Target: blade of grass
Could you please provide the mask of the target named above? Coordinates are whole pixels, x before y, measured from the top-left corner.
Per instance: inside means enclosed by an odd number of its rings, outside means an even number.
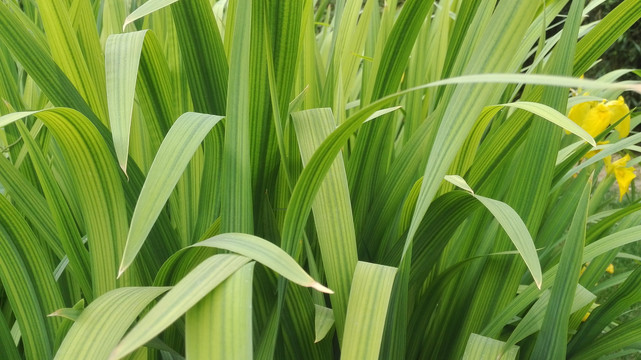
[[[61,108],[55,108],[36,112],[14,113],[0,117],[0,126],[19,120],[30,115],[34,115],[44,122],[57,141],[65,157],[73,181],[74,191],[79,200],[88,236],[90,253],[92,282],[96,297],[116,287],[117,261],[125,245],[123,241],[127,228],[127,218],[125,197],[114,159],[102,138],[86,117],[76,110]],[[124,280],[128,282],[134,278]]]
[[[378,359],[383,335],[383,330],[396,269],[380,265],[362,262],[358,262],[354,274],[354,280],[350,293],[341,355],[341,359]]]
[[[250,261],[250,259],[242,256],[234,255],[215,255],[201,263],[171,289],[127,334],[112,351],[108,358],[114,360],[119,359],[129,354],[153,338],[170,325],[191,308],[237,270]]]
[[[193,359],[252,359],[252,286],[254,262],[250,262],[242,267],[223,282],[211,293],[212,299],[202,300],[193,307],[186,313],[185,338],[186,357]]]
[[[150,169],[142,189],[132,217],[126,244],[118,274],[122,274],[133,261],[143,244],[157,219],[172,191],[197,148],[208,133],[222,118],[217,116],[194,113],[187,113],[179,117],[168,133],[159,150]],[[166,169],[172,169],[168,173]]]
[[[119,340],[139,315],[148,305],[153,300],[171,288],[165,287],[126,287],[109,291],[98,298],[82,311],[68,333],[56,354],[55,359],[103,359],[108,357],[113,348],[117,345]]]
[[[107,78],[107,95],[110,125],[113,136],[114,146],[120,167],[126,173],[129,146],[129,138],[133,113],[134,101],[137,76],[143,44],[147,31],[140,31],[131,33],[111,35],[107,39],[105,47],[105,63]]]
[[[307,275],[297,262],[285,253],[282,249],[270,242],[252,235],[239,233],[229,233],[215,236],[209,239],[196,243],[191,247],[213,247],[235,252],[248,257],[272,269],[289,280],[304,287],[310,287],[322,292],[331,294],[332,290],[328,289]]]
[[[19,326],[25,355],[33,359],[46,358],[51,358],[52,344],[52,338],[53,334],[45,320],[46,313],[43,309],[36,288],[37,284],[31,276],[28,269],[15,245],[13,240],[5,230],[3,225],[0,229],[0,254],[2,254],[0,262],[0,277],[6,297]],[[8,201],[0,195],[0,205]]]
[[[70,263],[70,267],[75,281],[77,281],[80,287],[89,301],[92,300],[92,289],[89,277],[90,271],[89,256],[83,244],[72,214],[60,189],[56,184],[54,176],[44,156],[22,122],[18,121],[16,123],[23,139],[25,146],[28,150],[38,176],[53,218],[56,224],[57,233],[61,244]]]
[[[342,157],[339,153],[330,169],[314,200],[313,210],[318,240],[328,284],[336,292],[331,298],[339,341],[342,340],[349,293],[354,270],[358,261],[355,232],[346,175]],[[293,123],[297,131],[303,163],[307,163],[317,148],[335,127],[335,121],[330,109],[313,109],[292,114]]]
[[[513,346],[507,351],[503,351],[504,342],[472,333],[469,338],[462,359],[466,360],[481,359],[499,359],[497,358],[508,360],[516,359],[519,351],[519,346]]]

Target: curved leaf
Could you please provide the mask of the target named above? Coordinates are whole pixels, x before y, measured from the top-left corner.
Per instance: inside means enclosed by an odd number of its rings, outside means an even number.
[[[171,288],[165,287],[127,287],[114,290],[104,294],[98,298],[82,311],[69,331],[56,354],[55,359],[103,359],[107,358],[120,339],[138,316],[152,300]]]
[[[349,298],[341,359],[378,359],[381,345],[389,301],[397,268],[362,262],[358,262],[354,275],[354,279]]]
[[[147,30],[129,33],[112,35],[108,37],[105,47],[105,64],[107,77],[106,81],[108,110],[114,146],[120,166],[126,174],[129,144],[129,140],[137,77],[143,44]]]
[[[119,277],[134,260],[152,228],[157,218],[197,148],[208,133],[223,118],[218,116],[194,113],[185,113],[178,118],[166,136],[158,151],[147,176],[133,214],[119,271]]]
[[[228,233],[215,236],[211,238],[192,245],[192,247],[198,247],[202,246],[213,247],[235,252],[252,259],[270,268],[279,274],[291,281],[302,286],[310,287],[322,292],[330,294],[334,292],[317,282],[306,273],[294,259],[277,246],[270,242],[261,238],[251,235],[239,233]]]
[[[127,216],[125,196],[115,161],[107,145],[98,131],[85,116],[76,110],[65,108],[55,108],[41,111],[13,113],[0,117],[0,127],[4,126],[32,114],[42,120],[53,135],[61,149],[68,167],[76,195],[80,204],[89,242],[92,282],[95,297],[116,288],[117,262],[124,246],[124,241],[127,228]]]
[[[251,260],[242,256],[224,254],[226,255],[215,255],[204,261],[195,268],[179,282],[150,310],[118,344],[111,353],[109,359],[119,359],[127,355],[146,343],[170,325],[232,274]]]

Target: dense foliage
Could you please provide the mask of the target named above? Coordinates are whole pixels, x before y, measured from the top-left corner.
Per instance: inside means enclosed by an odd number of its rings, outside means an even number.
[[[633,130],[641,120],[625,99],[631,91],[641,92],[641,83],[617,81],[629,71],[612,71],[595,80],[581,77],[641,16],[641,0],[624,0],[597,22],[584,22],[585,15],[600,10],[605,0],[401,0],[316,0],[4,0],[0,2],[0,276],[0,359],[448,359],[592,359],[640,354],[641,319],[627,312],[641,300],[641,266],[621,272],[611,266],[615,258],[641,259],[621,248],[641,240],[641,205],[634,183],[641,135]]]

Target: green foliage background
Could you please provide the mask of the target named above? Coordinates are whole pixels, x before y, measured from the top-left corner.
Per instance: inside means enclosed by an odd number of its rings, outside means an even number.
[[[617,258],[641,259],[621,248],[641,241],[641,205],[638,192],[628,192],[620,203],[610,189],[621,173],[598,177],[607,155],[638,152],[641,133],[622,134],[619,117],[641,124],[638,111],[625,117],[601,103],[632,91],[641,92],[641,82],[579,79],[641,16],[640,0],[625,0],[589,28],[584,15],[604,0],[407,0],[218,0],[1,0],[0,15],[0,359],[98,359],[172,360],[193,359],[366,359],[584,359],[640,353],[641,318],[629,312],[641,299],[641,266],[633,266],[604,280],[605,269]],[[568,119],[568,110],[580,104],[593,106],[583,118]],[[641,157],[635,155],[625,166],[639,166]],[[599,124],[599,131],[587,132],[590,124]],[[567,6],[562,23],[554,21]]]

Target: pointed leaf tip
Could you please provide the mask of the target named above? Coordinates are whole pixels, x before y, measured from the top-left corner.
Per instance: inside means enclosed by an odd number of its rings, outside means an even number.
[[[122,265],[119,269],[117,277],[118,280],[125,271],[126,271],[127,267],[122,267]]]
[[[334,294],[334,291],[328,288],[317,282],[314,282],[309,286],[321,292],[329,294]]]
[[[122,164],[120,164],[120,167],[127,179],[128,182],[129,178],[129,177],[127,173],[127,164],[126,162]]]

